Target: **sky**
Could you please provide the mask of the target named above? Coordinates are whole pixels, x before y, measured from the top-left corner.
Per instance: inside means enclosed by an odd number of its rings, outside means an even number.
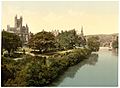
[[[98,34],[107,34],[118,33],[118,18],[119,14],[118,13],[119,5],[118,1],[3,1],[2,4],[2,29],[7,29],[7,25],[9,25],[12,27],[14,27],[14,18],[17,14],[18,19],[21,15],[23,18],[23,25],[26,25],[26,23],[29,27],[29,31],[33,32],[31,33],[36,33],[42,31],[43,29],[46,31],[59,30],[70,30],[75,28],[75,29],[79,34],[81,30],[81,26],[83,26],[83,30],[85,35]]]

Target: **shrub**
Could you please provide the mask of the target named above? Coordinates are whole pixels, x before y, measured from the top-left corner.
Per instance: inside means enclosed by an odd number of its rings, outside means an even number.
[[[9,72],[12,74],[14,74],[12,79],[11,77],[9,80],[3,81],[7,83],[9,83],[12,87],[13,85],[11,84],[18,84],[15,86],[45,86],[49,84],[60,75],[63,74],[66,69],[68,69],[68,67],[72,66],[78,63],[82,60],[86,59],[89,56],[90,52],[88,49],[76,49],[71,52],[67,52],[63,54],[58,54],[51,56],[48,58],[41,57],[37,56],[34,57],[29,55],[25,55],[24,59],[16,61],[11,60],[7,59],[4,56],[2,59],[2,64],[9,64],[6,66],[10,68],[7,69],[11,71]]]

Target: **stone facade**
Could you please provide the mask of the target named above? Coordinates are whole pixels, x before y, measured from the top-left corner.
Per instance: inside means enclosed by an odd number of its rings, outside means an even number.
[[[23,45],[27,45],[28,41],[29,40],[32,33],[30,32],[29,34],[29,28],[27,24],[25,25],[27,26],[23,26],[22,24],[23,20],[22,16],[18,19],[16,14],[15,19],[15,23],[14,27],[9,27],[11,26],[7,25],[7,31],[11,33],[14,33],[19,36],[21,40]]]
[[[59,30],[52,30],[53,35],[56,36],[59,34]]]
[[[83,27],[82,25],[81,30],[81,34],[77,37],[79,37],[81,43],[80,46],[82,46],[82,47],[86,45],[86,37],[84,36]]]

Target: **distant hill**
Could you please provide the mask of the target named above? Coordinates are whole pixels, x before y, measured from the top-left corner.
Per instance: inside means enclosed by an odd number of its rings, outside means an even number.
[[[118,33],[115,33],[111,34],[99,34],[87,35],[85,36],[109,36],[114,35],[118,35]]]
[[[118,33],[115,33],[111,34],[100,34],[90,35],[86,35],[86,38],[88,38],[92,36],[98,36],[100,39],[100,46],[109,46],[110,42],[112,42],[115,37],[119,35]]]

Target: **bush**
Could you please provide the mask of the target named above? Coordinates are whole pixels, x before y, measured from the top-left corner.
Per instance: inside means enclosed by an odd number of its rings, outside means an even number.
[[[4,54],[4,57],[8,57],[15,58],[22,57],[24,55],[21,53],[14,53],[10,55],[8,54]]]
[[[13,61],[12,63],[12,59],[10,64],[9,61],[4,58],[3,59],[2,64],[7,63],[9,68],[8,69],[10,70],[11,74],[13,74],[14,78],[10,78],[7,82],[7,80],[3,82],[9,83],[12,87],[13,85],[11,84],[18,84],[15,86],[45,86],[49,84],[56,79],[59,75],[63,74],[66,69],[68,69],[68,67],[72,66],[78,63],[82,60],[86,59],[90,53],[91,52],[87,49],[76,49],[71,52],[67,52],[63,54],[58,54],[51,56],[48,58],[39,57],[39,56],[34,57],[29,55],[25,55],[24,59],[23,60]]]

